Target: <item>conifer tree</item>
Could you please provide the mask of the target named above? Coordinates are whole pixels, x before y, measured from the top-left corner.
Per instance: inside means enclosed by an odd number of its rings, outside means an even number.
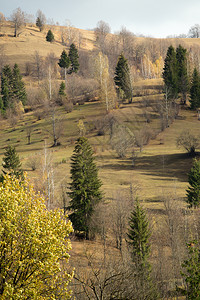
[[[17,178],[22,177],[23,179],[23,172],[21,168],[21,163],[18,155],[17,155],[15,147],[11,146],[8,146],[5,150],[4,156],[2,160],[3,160],[2,166],[3,168],[3,173],[1,176],[1,181],[3,181],[5,175],[7,174],[11,176],[15,175]]]
[[[122,95],[123,100],[124,99],[128,99],[130,104],[132,102],[133,92],[133,90],[131,82],[130,73],[128,63],[123,54],[121,54],[118,59],[117,65],[115,71],[115,76],[114,78],[115,84],[117,88],[118,96]]]
[[[187,65],[187,50],[180,45],[179,46],[176,50],[177,68],[177,77],[178,91],[181,95],[182,99],[181,98],[181,103],[185,105],[186,103],[187,95],[189,86],[188,84]]]
[[[196,68],[195,68],[193,72],[192,80],[192,84],[190,90],[190,107],[191,109],[195,109],[199,107],[200,107],[200,80],[199,73]]]
[[[69,216],[70,220],[72,221],[73,227],[76,233],[80,232],[84,233],[85,238],[89,239],[91,231],[90,226],[90,221],[95,209],[96,205],[100,202],[102,198],[102,194],[100,188],[102,184],[98,177],[98,171],[96,166],[94,162],[93,152],[91,147],[85,137],[78,137],[75,148],[71,160],[71,178],[70,191],[68,194],[71,198],[68,209],[73,212]]]
[[[182,276],[185,280],[185,287],[182,291],[183,295],[185,295],[187,300],[188,299],[195,300],[200,298],[200,250],[199,243],[196,241],[192,241],[187,245],[188,249],[188,257],[184,262],[182,266],[183,267],[183,271],[181,273]]]
[[[149,223],[146,214],[144,210],[141,206],[138,199],[136,199],[136,203],[135,204],[134,209],[131,214],[129,221],[129,228],[127,236],[128,236],[128,242],[133,260],[136,264],[141,264],[146,263],[150,253],[150,247],[149,240],[150,236]]]
[[[66,84],[66,79],[67,69],[69,68],[70,64],[70,60],[65,50],[63,50],[61,54],[61,56],[58,63],[59,66],[64,69],[65,75],[65,86]]]
[[[194,159],[193,165],[188,175],[188,181],[190,186],[188,187],[187,192],[187,202],[189,205],[189,207],[198,207],[200,204],[200,160]]]
[[[7,65],[3,68],[2,72],[1,83],[1,91],[3,103],[3,108],[6,110],[8,107],[13,108],[13,101],[15,100],[20,101],[25,105],[27,98],[27,96],[23,80],[22,79],[19,68],[17,64],[15,64],[12,71],[9,65]]]
[[[177,97],[178,92],[177,79],[177,65],[176,54],[175,50],[173,46],[170,46],[167,51],[166,57],[164,63],[163,74],[162,74],[165,86],[168,91],[168,97],[172,99],[178,98]]]
[[[50,42],[54,41],[54,36],[51,30],[49,30],[46,36],[46,41]]]
[[[3,108],[6,110],[10,105],[10,107],[12,106],[12,102],[11,100],[13,96],[13,78],[11,69],[9,65],[7,65],[2,69],[1,84],[1,91],[3,103]]]
[[[59,95],[62,96],[66,96],[65,89],[65,83],[63,82],[61,82],[59,90]]]
[[[134,292],[133,299],[141,300],[145,299],[149,299],[154,300],[158,298],[157,292],[155,286],[153,286],[151,275],[151,266],[148,260],[150,253],[150,246],[149,239],[151,235],[150,233],[149,224],[146,214],[144,210],[140,204],[138,199],[136,199],[135,205],[133,210],[129,219],[129,227],[127,235],[128,239],[127,241],[129,245],[133,264],[132,269],[133,288]]]
[[[27,96],[25,88],[24,83],[22,80],[22,76],[21,76],[19,68],[17,64],[15,64],[13,68],[13,73],[12,77],[13,85],[13,92],[15,99],[22,102],[23,106],[24,105],[26,104]]]
[[[76,74],[79,69],[79,64],[78,60],[79,56],[78,55],[78,51],[75,45],[72,43],[70,46],[69,53],[68,55],[71,63],[71,67],[69,71],[69,74],[73,73],[74,71]]]

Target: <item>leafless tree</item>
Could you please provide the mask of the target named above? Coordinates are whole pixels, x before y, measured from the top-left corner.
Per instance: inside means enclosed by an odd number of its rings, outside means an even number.
[[[14,37],[17,37],[19,34],[19,29],[23,27],[21,26],[24,26],[25,22],[24,17],[24,13],[20,8],[16,8],[18,9],[14,10],[12,15],[11,16],[11,20],[14,24]]]
[[[191,156],[195,156],[196,152],[196,149],[199,147],[200,143],[200,138],[198,137],[197,137],[188,130],[184,130],[177,138],[177,147],[181,147],[185,149],[188,153]]]
[[[196,24],[190,28],[188,35],[190,38],[199,38],[200,36],[200,25],[198,24]]]
[[[34,58],[35,72],[36,75],[38,80],[38,85],[40,82],[40,80],[44,78],[44,61],[42,57],[39,53],[38,51],[35,51],[33,58]]]
[[[31,135],[33,131],[33,127],[31,126],[27,126],[26,129],[26,136],[28,141],[28,145],[32,144],[31,143]]]
[[[106,36],[111,32],[111,28],[110,28],[109,24],[101,20],[101,21],[98,22],[96,28],[94,29],[96,37],[96,40],[99,46],[100,50],[104,53],[104,51]]]

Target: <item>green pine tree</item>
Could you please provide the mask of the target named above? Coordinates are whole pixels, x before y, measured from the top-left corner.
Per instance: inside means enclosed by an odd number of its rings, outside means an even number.
[[[6,175],[7,174],[11,176],[14,175],[18,178],[21,177],[23,178],[23,172],[21,168],[21,163],[18,155],[17,155],[15,147],[11,146],[7,146],[9,147],[6,147],[3,159],[2,168],[3,166],[3,173],[0,177],[0,181],[3,181],[4,175]]]
[[[189,87],[188,81],[187,68],[187,50],[180,45],[179,46],[176,50],[177,68],[177,77],[178,91],[181,95],[181,103],[185,105],[186,103],[187,95]]]
[[[49,30],[46,36],[46,41],[51,42],[55,41],[54,40],[54,36],[51,30]]]
[[[13,74],[12,78],[13,86],[13,92],[14,96],[17,101],[21,101],[24,106],[26,104],[27,96],[24,83],[22,80],[22,77],[20,73],[20,70],[17,64],[15,64],[13,68]]]
[[[70,45],[69,54],[69,58],[71,63],[71,67],[69,71],[69,74],[73,73],[74,71],[76,74],[79,69],[79,64],[78,60],[79,56],[78,55],[78,51],[75,45],[73,43]]]
[[[178,94],[177,71],[177,63],[176,54],[175,50],[173,46],[170,46],[167,51],[166,57],[164,63],[163,74],[162,74],[165,86],[168,92],[168,97],[172,99],[176,99]]]
[[[71,198],[68,209],[73,212],[69,216],[72,222],[74,229],[76,233],[83,233],[87,240],[90,236],[91,231],[90,226],[90,222],[96,206],[102,199],[102,194],[100,188],[102,184],[98,177],[98,171],[96,166],[94,162],[93,152],[91,147],[85,137],[81,137],[77,139],[75,148],[71,160],[71,178],[70,191],[68,194]]]
[[[200,204],[200,160],[194,159],[193,165],[188,175],[188,181],[190,186],[188,187],[187,192],[187,202],[189,205],[189,207],[198,207]]]
[[[66,83],[66,79],[67,69],[69,68],[70,64],[70,60],[65,50],[63,50],[61,54],[61,56],[58,63],[59,66],[64,69],[65,75],[65,85]]]
[[[140,204],[138,199],[136,199],[135,205],[133,210],[129,219],[129,227],[127,235],[128,239],[127,241],[129,246],[130,251],[133,264],[132,269],[132,283],[130,282],[132,285],[133,294],[130,299],[135,299],[139,300],[148,299],[154,300],[158,298],[157,292],[155,287],[153,284],[151,276],[151,266],[148,260],[150,253],[150,246],[149,239],[151,235],[150,233],[149,224],[146,214],[144,210]]]
[[[3,107],[5,110],[9,107],[12,107],[13,105],[12,101],[13,95],[13,76],[12,71],[9,65],[7,65],[2,69],[1,84],[1,91],[3,103]]]
[[[181,274],[185,281],[185,287],[182,291],[182,294],[186,296],[186,299],[195,300],[200,299],[200,249],[199,245],[197,241],[192,241],[187,245],[188,247],[188,257],[184,262],[182,266],[183,268],[183,272],[182,270]]]
[[[66,96],[65,89],[65,83],[63,82],[61,82],[59,89],[59,95],[62,96]]]
[[[200,78],[199,73],[196,68],[195,68],[193,72],[191,88],[190,89],[190,108],[193,109],[198,109],[196,108],[200,107]]]
[[[121,54],[118,59],[117,65],[115,71],[115,75],[114,79],[118,94],[119,98],[122,97],[124,101],[127,98],[130,104],[132,101],[133,95],[133,91],[131,81],[129,68],[128,63],[123,54]]]
[[[146,214],[144,210],[141,206],[138,199],[136,199],[136,201],[134,209],[132,213],[131,214],[129,221],[129,228],[127,236],[128,236],[128,243],[130,247],[131,254],[134,262],[138,264],[146,263],[150,253],[150,247],[149,240],[150,236],[149,223]]]

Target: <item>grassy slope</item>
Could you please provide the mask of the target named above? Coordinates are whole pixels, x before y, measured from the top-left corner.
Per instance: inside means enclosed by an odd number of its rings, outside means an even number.
[[[100,175],[103,181],[105,193],[107,197],[111,197],[114,189],[128,189],[130,183],[138,184],[140,187],[141,198],[151,201],[151,207],[156,207],[160,204],[156,202],[161,198],[161,194],[165,191],[176,191],[179,196],[184,197],[187,184],[187,173],[191,165],[191,160],[185,157],[181,150],[176,149],[176,138],[184,128],[190,128],[198,133],[198,122],[196,117],[193,112],[182,110],[181,117],[173,123],[171,127],[161,134],[147,146],[139,156],[134,167],[132,165],[131,159],[127,158],[122,160],[118,159],[113,150],[106,146],[107,137],[97,137],[94,133],[89,135],[91,142],[94,146],[97,158],[97,162],[100,168]],[[0,40],[0,48],[2,46],[7,57],[7,63],[14,64],[16,61],[24,71],[26,61],[33,61],[33,55],[36,50],[44,57],[50,52],[54,52],[58,58],[63,48],[60,42],[59,31],[59,27],[54,27],[56,41],[53,43],[46,42],[45,37],[47,29],[42,33],[34,26],[28,26],[24,28],[17,39],[12,37],[13,30],[7,22],[6,26],[2,28],[3,35]],[[15,132],[1,123],[1,128],[0,141],[1,145],[0,152],[0,158],[3,154],[3,148],[9,143],[15,145],[22,159],[25,169],[27,159],[34,153],[42,150],[44,146],[44,138],[47,137],[47,145],[51,146],[51,138],[46,129],[48,126],[45,120],[37,121],[30,112],[18,123]],[[105,110],[99,103],[92,103],[77,107],[71,114],[65,114],[62,110],[64,131],[61,140],[62,146],[53,150],[54,161],[56,164],[57,183],[65,176],[69,179],[69,160],[74,146],[73,141],[78,134],[78,130],[77,123],[80,118],[84,118],[86,126],[99,115],[103,114]],[[139,124],[144,121],[142,118],[142,111],[140,105],[140,98],[136,98],[133,105],[125,106],[121,109],[114,112],[118,119],[125,122],[130,129],[138,128]],[[94,45],[94,33],[91,31],[82,31],[83,38],[82,45],[86,49],[91,49]],[[25,127],[32,124],[34,128],[31,145],[27,145],[26,134]],[[199,44],[199,39],[184,39],[184,43],[192,43]],[[148,85],[156,82],[150,80],[146,82],[137,83],[137,85],[143,84]],[[152,124],[153,128],[159,127],[158,121],[154,120]],[[37,171],[28,173],[30,177],[37,177]],[[59,164],[64,158],[68,159],[66,164]],[[164,144],[159,143],[162,140]]]

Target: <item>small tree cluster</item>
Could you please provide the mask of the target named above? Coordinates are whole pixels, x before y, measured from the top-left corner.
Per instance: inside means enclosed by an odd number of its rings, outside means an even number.
[[[44,14],[43,14],[41,10],[38,10],[37,13],[36,25],[39,29],[41,32],[44,28],[44,26],[46,22],[46,18]]]
[[[66,75],[68,71],[68,74],[77,73],[79,69],[79,64],[78,57],[79,59],[78,51],[75,45],[72,43],[70,46],[69,53],[67,54],[68,53],[64,50],[62,51],[61,56],[58,63],[59,66],[64,69],[65,73],[65,83],[66,81]],[[71,68],[68,70],[69,66]]]
[[[17,64],[15,64],[12,71],[9,65],[4,66],[4,67],[2,71],[1,82],[1,91],[3,104],[2,102],[2,107],[5,111],[8,108],[14,108],[14,102],[17,101],[17,102],[21,101],[23,105],[25,105],[27,98],[24,82],[22,81],[22,77],[20,73],[20,70]]]

